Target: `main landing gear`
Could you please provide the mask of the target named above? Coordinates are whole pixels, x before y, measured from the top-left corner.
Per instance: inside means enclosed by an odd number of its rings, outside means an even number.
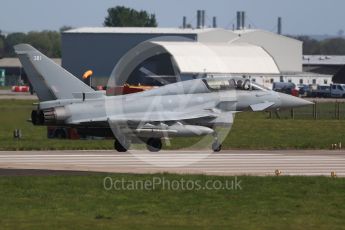
[[[126,138],[122,138],[122,140],[120,141],[116,138],[115,137],[114,145],[114,149],[118,151],[119,152],[127,152],[127,151],[130,147],[130,141]]]
[[[146,146],[147,144],[147,149],[151,152],[157,152],[161,150],[162,146],[162,142],[160,138],[149,138],[147,141]]]

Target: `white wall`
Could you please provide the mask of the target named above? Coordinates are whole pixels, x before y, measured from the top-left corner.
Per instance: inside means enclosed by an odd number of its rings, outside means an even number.
[[[290,38],[276,34],[267,31],[257,30],[252,30],[248,31],[237,31],[241,36],[233,42],[245,42],[257,45],[263,48],[272,56],[281,72],[302,72],[302,42],[295,39]]]

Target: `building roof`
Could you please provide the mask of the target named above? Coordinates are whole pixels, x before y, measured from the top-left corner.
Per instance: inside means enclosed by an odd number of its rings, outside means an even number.
[[[196,34],[204,32],[212,31],[218,29],[212,28],[194,29],[188,28],[182,29],[184,28],[172,28],[152,27],[83,27],[74,29],[68,30],[63,32],[66,33],[120,33],[129,34],[127,33],[134,34]]]
[[[181,73],[246,73],[279,73],[279,70],[272,57],[261,47],[244,43],[238,43],[234,44],[228,43],[221,43],[179,42],[153,42],[160,46],[172,55],[178,66]]]
[[[21,64],[18,58],[1,58],[0,61],[0,67],[21,67]]]
[[[15,67],[19,68],[22,67],[22,66],[18,58],[1,58],[0,61],[0,68],[17,68]],[[61,58],[53,58],[52,60],[56,63],[60,65],[61,65]]]
[[[345,65],[345,56],[335,55],[304,55],[303,58],[303,65],[338,65],[340,66]]]
[[[255,29],[232,30],[220,28],[199,28],[201,29],[193,28],[182,28],[150,27],[81,27],[64,31],[63,33],[110,33],[122,34],[120,33],[129,34],[197,34],[218,31],[225,31],[233,34],[237,36],[252,33],[263,32],[283,37],[288,39],[295,40],[295,39],[269,32],[263,30]]]
[[[272,57],[262,47],[245,43],[211,43],[191,42],[161,41],[148,41],[140,44],[133,49],[126,53],[118,63],[112,75],[116,77],[117,84],[122,84],[138,65],[149,58],[159,54],[170,54],[177,70],[182,74],[198,74],[202,73],[215,74],[257,74],[261,73],[266,74],[279,74],[279,69]]]

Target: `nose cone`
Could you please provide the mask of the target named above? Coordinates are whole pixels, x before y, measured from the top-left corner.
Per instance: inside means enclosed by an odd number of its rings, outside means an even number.
[[[313,103],[303,99],[297,97],[282,93],[279,93],[279,95],[281,103],[281,108],[289,108],[300,107],[310,105],[314,104]]]

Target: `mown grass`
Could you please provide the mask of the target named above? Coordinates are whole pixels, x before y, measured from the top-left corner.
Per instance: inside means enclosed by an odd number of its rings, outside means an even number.
[[[329,120],[336,119],[338,118],[338,107],[339,105],[339,119],[345,119],[345,103],[343,102],[316,102],[316,108],[312,105],[307,106],[294,109],[294,118],[297,119],[301,119],[310,120],[314,119],[314,109],[316,109],[316,115],[317,119],[325,120]],[[291,110],[280,111],[280,118],[284,119],[288,119],[292,117],[291,114]],[[275,114],[274,116],[273,114],[272,118],[276,118]]]
[[[330,148],[331,144],[340,142],[345,143],[345,120],[325,119],[318,120],[308,119],[268,119],[268,114],[264,113],[238,113],[231,131],[227,136],[223,144],[223,149],[326,149]],[[26,121],[29,117],[31,113],[33,101],[9,100],[0,100],[0,150],[33,150],[82,149],[113,149],[113,140],[60,140],[48,139],[45,127],[34,126],[30,123]],[[212,141],[212,137],[205,137],[200,142],[200,138],[176,138],[167,143],[166,149],[178,149],[190,147],[192,143],[198,143],[191,147],[197,149],[209,148]],[[13,139],[13,129],[20,128],[24,137],[20,140]],[[325,111],[331,110],[335,104],[323,104]]]
[[[345,120],[315,120],[311,119],[307,120],[303,119],[268,119],[268,114],[264,113],[253,113],[249,112],[236,114],[235,121],[231,130],[223,142],[223,148],[226,149],[329,149],[333,143],[345,142],[345,134],[344,130],[345,124]],[[197,145],[192,147],[201,148],[209,147],[212,142],[212,137],[207,138],[203,138],[200,144],[200,138],[176,138],[171,141],[171,149],[179,147],[183,148],[191,145],[191,143],[198,143]]]
[[[181,179],[190,183],[198,181],[201,185],[205,185],[206,181],[219,181],[223,184],[234,179],[234,177],[219,177],[199,175],[181,175],[159,174],[154,175],[99,174],[86,176],[42,176],[0,177],[0,223],[1,229],[256,229],[343,229],[345,225],[345,178],[309,177],[251,177],[243,176],[236,178],[240,183],[241,189],[233,190],[190,190],[182,189]],[[169,181],[180,181],[180,187],[176,190],[163,189],[163,185],[156,185],[153,189],[145,190],[137,189],[133,190],[113,189],[108,191],[103,188],[103,179],[109,175],[114,180],[135,181],[153,181],[153,178]]]

